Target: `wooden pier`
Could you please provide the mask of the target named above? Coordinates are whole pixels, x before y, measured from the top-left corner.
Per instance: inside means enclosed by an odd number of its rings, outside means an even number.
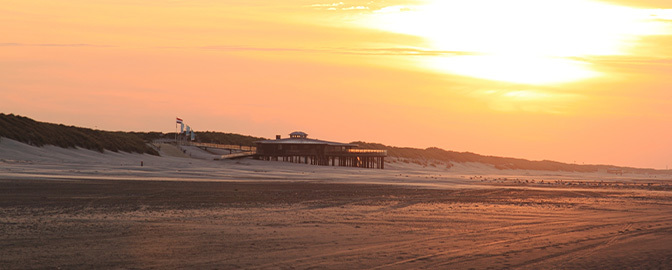
[[[300,132],[293,132],[288,139],[282,139],[277,135],[275,140],[269,140],[257,142],[255,159],[271,161],[280,161],[296,163],[302,163],[314,165],[371,168],[384,169],[384,160],[387,155],[386,150],[355,149],[358,145],[325,141],[307,138],[307,134]]]
[[[334,152],[329,152],[324,155],[313,155],[302,153],[279,155],[265,155],[258,153],[255,156],[256,159],[271,161],[281,161],[295,163],[302,163],[314,165],[331,166],[357,167],[364,168],[371,168],[384,169],[384,159],[386,156],[386,150],[368,150],[372,152],[355,151],[357,152],[346,151]]]

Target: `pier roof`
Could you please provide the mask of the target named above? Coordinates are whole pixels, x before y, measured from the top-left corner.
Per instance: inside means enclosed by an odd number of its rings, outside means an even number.
[[[352,147],[356,147],[359,145],[345,143],[333,142],[321,140],[305,138],[287,138],[283,139],[269,140],[259,141],[255,143],[262,144],[303,144],[318,145],[341,146]]]

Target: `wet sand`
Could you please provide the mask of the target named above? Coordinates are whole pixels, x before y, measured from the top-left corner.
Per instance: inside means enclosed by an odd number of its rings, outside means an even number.
[[[56,268],[67,269],[123,268],[128,269],[413,269],[666,269],[672,268],[672,194],[668,191],[595,187],[588,190],[562,186],[542,189],[484,184],[473,188],[431,189],[403,186],[311,182],[307,181],[240,182],[65,180],[0,180],[0,269]]]

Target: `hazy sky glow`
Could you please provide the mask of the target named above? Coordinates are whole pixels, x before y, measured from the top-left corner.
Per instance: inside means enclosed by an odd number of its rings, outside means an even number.
[[[35,1],[27,0],[0,4],[0,112],[25,115],[40,120],[110,130],[173,131],[175,115],[180,117],[197,130],[212,130],[270,137],[300,129],[317,138],[341,141],[363,140],[401,146],[441,148],[492,155],[586,163],[601,163],[665,169],[672,161],[672,2],[659,0],[565,1],[523,0],[424,1],[402,0],[377,1],[239,0],[156,0],[152,1],[104,0]]]

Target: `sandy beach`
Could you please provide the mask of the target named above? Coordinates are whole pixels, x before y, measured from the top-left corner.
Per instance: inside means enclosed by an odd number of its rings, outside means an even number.
[[[672,199],[670,175],[611,175],[604,173],[583,174],[563,172],[497,170],[480,164],[456,164],[451,168],[427,167],[391,160],[384,171],[248,160],[217,161],[202,159],[117,153],[50,147],[38,148],[3,139],[0,143],[0,269],[98,269],[102,268],[143,269],[541,269],[668,269],[672,263]]]

